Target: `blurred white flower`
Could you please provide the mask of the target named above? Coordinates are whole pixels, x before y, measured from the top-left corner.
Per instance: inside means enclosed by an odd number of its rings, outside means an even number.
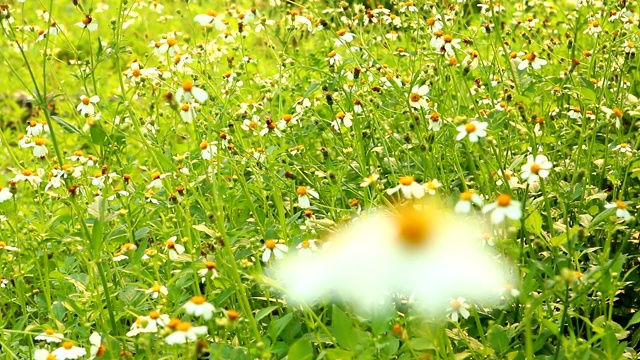
[[[457,322],[460,316],[466,319],[470,316],[468,309],[469,305],[464,298],[460,297],[450,300],[449,306],[447,309],[447,313],[449,317],[450,317],[452,321]]]
[[[488,204],[483,208],[482,213],[491,213],[491,222],[495,224],[499,224],[504,221],[505,217],[514,220],[519,220],[522,216],[522,211],[521,207],[520,202],[513,200],[510,195],[506,194],[499,194],[495,202]]]
[[[317,251],[312,257],[288,256],[272,269],[272,275],[284,290],[289,302],[311,303],[325,296],[332,296],[351,301],[358,309],[367,311],[390,300],[393,294],[411,295],[419,309],[431,313],[445,313],[451,298],[463,297],[479,303],[488,304],[499,302],[499,290],[503,284],[512,282],[508,273],[506,265],[495,259],[496,254],[490,249],[483,249],[480,239],[480,224],[469,219],[458,218],[446,211],[421,205],[411,205],[400,208],[396,215],[380,211],[361,219],[332,236],[331,246]]]
[[[625,221],[629,221],[631,219],[631,215],[627,209],[628,205],[624,201],[618,200],[615,202],[610,204],[606,204],[604,208],[611,209],[616,208],[616,216],[625,220]]]
[[[205,296],[193,296],[183,307],[186,313],[197,317],[201,317],[205,320],[210,320],[213,316],[214,311],[215,313],[215,307],[211,304],[207,302]]]

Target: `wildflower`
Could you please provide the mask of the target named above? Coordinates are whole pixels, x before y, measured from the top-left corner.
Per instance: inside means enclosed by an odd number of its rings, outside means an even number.
[[[351,42],[355,39],[355,34],[349,32],[345,29],[341,29],[337,31],[338,39],[334,42],[334,46],[339,46],[344,45]]]
[[[479,206],[483,206],[483,200],[479,195],[472,191],[466,191],[459,194],[459,199],[454,208],[455,213],[469,213],[472,208],[472,204],[475,204]]]
[[[216,145],[215,146],[215,142],[210,144],[210,143],[206,141],[202,141],[199,146],[201,150],[201,155],[204,160],[210,160],[215,156],[216,156],[218,149]]]
[[[425,188],[421,185],[415,181],[413,176],[404,176],[399,179],[399,185],[393,188],[387,190],[387,194],[391,195],[395,193],[400,190],[404,198],[410,199],[414,198],[418,199],[423,197],[425,193]]]
[[[316,198],[316,199],[319,198],[319,194],[314,190],[308,187],[304,186],[299,186],[296,191],[298,195],[298,206],[302,209],[306,209],[310,207],[310,201],[309,196]]]
[[[85,355],[86,355],[86,350],[83,348],[75,346],[74,342],[68,341],[62,342],[62,346],[53,351],[51,355],[55,356],[57,360],[73,359],[77,359]]]
[[[468,310],[469,306],[464,298],[458,296],[458,298],[450,300],[449,308],[447,308],[447,312],[452,321],[457,322],[460,316],[466,320],[470,315]]]
[[[428,110],[430,106],[428,105],[426,96],[429,92],[429,86],[425,85],[420,86],[414,85],[409,96],[409,103],[412,108],[420,109],[421,108]]]
[[[10,199],[13,197],[13,193],[11,192],[9,188],[3,188],[1,185],[0,187],[0,203],[1,203]]]
[[[375,173],[374,173],[364,178],[364,180],[360,183],[360,187],[367,187],[371,185],[372,184],[376,183],[379,178],[379,174]]]
[[[152,180],[147,186],[146,189],[150,189],[152,188],[159,189],[163,187],[162,180],[163,179],[172,174],[170,173],[161,174],[160,172],[155,172],[151,174]]]
[[[521,169],[522,173],[521,176],[523,180],[528,180],[528,184],[532,184],[538,181],[539,178],[547,178],[550,174],[549,170],[553,168],[553,164],[549,161],[545,155],[538,154],[534,159],[533,155],[529,155],[527,158],[527,163],[523,165]]]
[[[628,205],[624,201],[620,200],[616,200],[616,202],[608,204],[605,205],[605,208],[610,209],[616,208],[616,216],[625,220],[625,221],[629,221],[631,219],[631,215],[627,209]]]
[[[198,23],[202,26],[211,26],[215,27],[219,31],[223,31],[227,30],[227,26],[222,19],[223,19],[223,16],[215,12],[211,11],[208,11],[204,14],[199,14],[194,17],[194,21]]]
[[[313,240],[304,240],[299,244],[298,244],[296,248],[298,249],[298,255],[303,257],[307,256],[311,256],[313,252],[317,250],[317,247],[315,243],[317,241]]]
[[[578,119],[582,118],[582,115],[581,110],[578,106],[571,108],[567,113],[568,117],[572,119]]]
[[[182,344],[186,343],[190,341],[196,341],[198,335],[203,335],[207,333],[207,326],[193,326],[192,323],[179,321],[174,327],[174,331],[165,338],[165,342],[170,345],[177,344]]]
[[[620,143],[613,148],[614,151],[618,151],[621,153],[629,153],[633,152],[633,147],[628,143]],[[2,198],[0,194],[0,202],[2,202]],[[1,190],[0,192],[1,194]]]
[[[207,302],[205,297],[201,296],[193,296],[190,301],[183,306],[187,314],[192,315],[197,317],[201,317],[205,320],[210,320],[213,316],[215,309],[213,305]]]
[[[85,96],[87,95],[82,95],[80,98],[81,101],[76,108],[79,113],[83,116],[95,116],[95,106],[101,99],[96,95],[89,97]]]
[[[99,333],[95,332],[93,332],[89,338],[91,346],[90,347],[90,353],[89,360],[93,359],[97,357],[102,357],[105,351],[106,351],[106,347],[102,344],[102,338]]]
[[[196,101],[201,104],[205,103],[208,99],[208,94],[202,89],[193,85],[193,83],[190,79],[183,82],[183,83],[181,88],[176,91],[175,98],[178,103],[189,102],[187,103],[192,103]]]
[[[185,102],[180,107],[180,116],[184,123],[192,123],[197,114],[196,109],[198,106],[194,104],[192,104]]]
[[[0,250],[14,251],[18,251],[20,250],[16,247],[10,246],[4,241],[1,241],[0,239]]]
[[[340,111],[336,114],[336,118],[331,124],[336,131],[339,131],[341,126],[346,126],[344,127],[349,128],[353,125],[352,121],[354,115]]]
[[[185,249],[183,245],[179,244],[176,243],[177,238],[176,236],[172,236],[167,240],[165,242],[166,250],[168,250],[169,254],[169,258],[174,261],[178,259],[180,255],[184,253]]]
[[[487,133],[486,132],[486,128],[488,127],[488,123],[483,122],[479,122],[474,120],[464,125],[458,126],[457,129],[459,132],[455,140],[461,140],[468,135],[469,141],[474,142],[478,142],[480,137],[486,137]]]
[[[510,195],[506,194],[500,194],[494,203],[488,204],[483,207],[482,212],[485,213],[491,212],[491,219],[492,223],[496,224],[500,224],[504,221],[505,217],[514,220],[519,220],[522,216],[522,212],[520,202],[513,200]]]
[[[166,314],[162,314],[156,310],[152,310],[147,316],[139,316],[136,320],[132,325],[129,332],[125,333],[127,337],[131,337],[136,336],[140,333],[154,333],[158,332],[158,326],[164,327],[168,325],[170,321],[170,317]]]
[[[34,360],[57,360],[57,357],[47,350],[48,349],[41,348],[35,350],[34,355]]]
[[[525,56],[518,66],[519,71],[520,70],[524,70],[528,68],[528,67],[532,67],[535,71],[536,70],[540,69],[542,65],[543,66],[547,64],[547,61],[537,56],[535,52],[531,52],[526,55]]]
[[[284,257],[284,253],[288,252],[288,248],[286,245],[278,243],[278,240],[274,239],[269,239],[264,242],[264,246],[261,249],[265,251],[262,256],[262,261],[267,263],[270,259],[272,254],[278,259],[282,259]]]
[[[437,179],[433,179],[424,184],[424,187],[426,191],[429,195],[435,195],[438,188],[442,186],[442,182],[441,184]]]
[[[153,294],[151,295],[153,299],[157,299],[161,293],[164,296],[168,295],[168,292],[167,288],[163,285],[158,284],[154,284],[152,287],[147,290],[146,291],[147,294]]]
[[[57,333],[54,329],[48,328],[43,332],[39,335],[34,338],[36,340],[42,340],[47,342],[48,343],[53,343],[51,342],[57,343],[61,342],[64,337],[64,335],[60,333]]]
[[[93,19],[91,15],[87,14],[84,19],[80,22],[76,23],[75,25],[81,28],[86,29],[92,32],[96,31],[98,27],[98,25]]]
[[[34,157],[41,158],[45,157],[47,155],[48,151],[47,147],[45,145],[46,141],[42,138],[34,138],[33,141],[34,144],[32,152]]]
[[[39,186],[39,185],[42,181],[41,174],[37,173],[34,174],[32,171],[28,170],[23,170],[23,171],[15,176],[11,181],[15,183],[22,181],[27,181],[33,186]]]
[[[217,266],[216,262],[211,261],[207,261],[204,268],[199,270],[197,274],[201,277],[201,281],[204,283],[206,280],[207,275],[210,274],[209,277],[212,280],[218,276],[217,270]]]

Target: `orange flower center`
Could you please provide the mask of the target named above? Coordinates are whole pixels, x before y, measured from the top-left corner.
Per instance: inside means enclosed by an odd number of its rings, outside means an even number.
[[[628,205],[624,202],[620,200],[617,200],[616,202],[616,206],[617,208],[622,210],[626,210],[627,206]]]
[[[419,94],[415,93],[411,93],[409,97],[412,102],[418,102],[421,98]]]
[[[209,145],[210,144],[206,141],[202,141],[199,146],[201,148],[199,149],[205,150]]]
[[[74,345],[73,342],[69,341],[67,341],[63,343],[62,346],[64,348],[67,350],[68,350],[72,349]]]
[[[472,197],[473,193],[470,191],[465,191],[459,195],[459,199],[462,201],[470,201]]]
[[[307,187],[303,186],[299,186],[296,191],[299,196],[306,196],[307,194]]]
[[[206,298],[202,296],[195,296],[193,297],[192,297],[191,301],[193,304],[200,305],[204,304],[206,302]]]
[[[189,80],[187,80],[183,82],[182,87],[183,90],[189,92],[193,89],[193,82]]]
[[[528,60],[530,62],[534,62],[537,57],[535,53],[532,52],[530,53],[525,56],[526,60]]]
[[[396,219],[396,224],[398,231],[399,239],[404,243],[411,246],[421,245],[427,240],[428,236],[433,230],[432,221],[431,221],[429,212],[425,208],[417,209],[413,206],[409,205],[399,209],[399,213]]]
[[[498,206],[503,207],[509,206],[512,200],[510,195],[506,194],[500,194],[497,198],[497,202]]]
[[[541,167],[539,164],[534,163],[534,164],[531,165],[531,169],[530,167],[532,173],[536,174],[540,171]]]
[[[83,97],[85,98],[81,98],[83,99],[81,100],[83,104],[88,105],[90,102],[90,98],[88,97]]]
[[[45,330],[45,333],[48,335],[52,335],[56,332],[54,331],[56,330],[49,328]]]
[[[189,330],[192,326],[193,325],[189,322],[181,322],[176,326],[176,330],[179,331],[185,332]]]
[[[173,46],[177,44],[177,40],[174,38],[168,38],[167,41],[167,43],[169,46]]]
[[[412,184],[414,181],[414,177],[412,176],[404,176],[399,179],[399,183],[404,186],[408,186]]]
[[[465,130],[467,133],[471,133],[476,131],[476,125],[473,123],[467,123],[465,126]]]
[[[160,313],[157,311],[154,310],[150,312],[149,315],[150,318],[155,320],[159,318],[160,317]]]
[[[157,285],[153,285],[152,287],[152,291],[155,292],[160,292],[161,288],[161,285],[155,284]]]
[[[273,250],[276,246],[277,242],[275,239],[268,239],[270,240],[266,240],[264,244],[266,248]]]

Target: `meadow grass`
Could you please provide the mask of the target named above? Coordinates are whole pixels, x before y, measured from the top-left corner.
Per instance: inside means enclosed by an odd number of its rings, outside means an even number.
[[[359,2],[254,0],[242,3],[195,1],[23,1],[0,4],[0,55],[5,73],[0,83],[0,359],[124,358],[129,359],[357,359],[639,359],[640,255],[636,214],[640,187],[638,63],[635,46],[640,41],[638,7],[635,1],[471,1]],[[411,294],[390,292],[390,304],[375,314],[362,314],[349,299],[323,297],[309,302],[291,302],[274,275],[283,256],[319,256],[344,225],[365,221],[373,213],[413,208],[419,199],[436,199],[462,223],[485,224],[472,239],[512,266],[513,281],[495,293],[499,301],[490,306],[462,297],[447,298],[447,310],[420,312]],[[416,222],[401,221],[400,238],[421,242],[426,235]],[[453,258],[440,274],[406,274],[429,279],[469,265]],[[371,233],[372,241],[351,253],[355,265],[376,244]],[[344,262],[325,272],[367,270]]]

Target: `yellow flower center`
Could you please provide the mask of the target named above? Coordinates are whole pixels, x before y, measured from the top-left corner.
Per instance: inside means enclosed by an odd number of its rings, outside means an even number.
[[[305,186],[299,186],[296,191],[299,196],[306,196],[307,194],[307,187]]]
[[[81,102],[85,105],[88,105],[90,103],[90,99],[89,97],[86,97],[82,98]]]
[[[193,82],[189,80],[185,80],[182,85],[182,89],[187,92],[190,92],[193,88]]]
[[[443,36],[443,40],[448,43],[452,42],[453,38],[452,35],[451,35],[448,34]]]
[[[56,330],[49,328],[45,330],[45,333],[48,335],[52,335],[56,332],[54,331]]]
[[[193,325],[189,322],[181,322],[176,326],[176,330],[179,331],[185,332],[189,330],[192,326]]]
[[[191,301],[193,304],[200,305],[204,304],[206,302],[206,298],[202,296],[195,296],[193,297],[192,297]]]
[[[276,246],[277,242],[275,239],[268,239],[270,240],[266,240],[264,244],[266,248],[273,250]]]
[[[541,166],[538,164],[535,163],[531,165],[531,169],[530,167],[532,173],[537,174],[541,170]]]
[[[470,201],[472,197],[473,193],[470,191],[465,191],[459,195],[459,199],[462,201]]]
[[[457,300],[453,300],[450,304],[451,309],[456,310],[457,310],[461,308],[461,302]]]
[[[307,240],[304,240],[301,244],[302,248],[309,248],[310,244],[311,243]]]
[[[617,208],[622,210],[626,210],[627,206],[628,205],[624,202],[620,200],[617,200],[616,202],[616,206]]]
[[[5,248],[7,246],[6,242],[2,241],[0,241],[0,248]]]
[[[409,97],[411,102],[418,102],[421,98],[419,94],[417,93],[411,93]]]
[[[199,146],[201,150],[205,150],[209,145],[210,144],[206,141],[202,141]]]
[[[175,46],[177,44],[177,40],[174,38],[168,38],[167,40],[167,44],[170,46]]]
[[[190,105],[188,103],[184,103],[184,105],[183,103],[180,109],[182,110],[180,111],[186,112],[190,110]]]
[[[161,285],[156,284],[154,285],[153,285],[151,289],[152,289],[153,292],[160,292],[161,288]]]
[[[530,62],[534,62],[537,57],[535,53],[532,52],[530,53],[525,56],[526,60],[528,60]]]
[[[155,320],[159,318],[160,317],[160,313],[157,311],[154,310],[150,312],[149,315],[150,318]]]
[[[46,360],[57,360],[57,357],[56,356],[52,354],[48,354],[48,357],[47,355]]]
[[[337,31],[337,35],[340,36],[344,36],[347,32],[347,30],[345,29],[341,29]]]
[[[497,198],[497,202],[498,206],[503,207],[509,206],[512,200],[510,195],[506,194],[500,194]]]
[[[208,261],[206,264],[206,268],[210,270],[213,270],[217,268],[217,264],[216,263],[212,261]]]
[[[428,236],[432,233],[433,229],[430,211],[428,211],[424,208],[417,209],[413,206],[409,205],[399,209],[399,213],[396,219],[396,224],[400,241],[408,245],[413,246],[421,245],[428,240]]]
[[[63,343],[62,346],[64,348],[67,350],[68,350],[72,349],[74,345],[73,342],[69,341],[67,341]]]
[[[474,123],[467,123],[465,126],[465,130],[468,134],[469,133],[475,132],[477,127],[476,126]]]
[[[412,184],[414,181],[414,177],[412,176],[404,176],[399,179],[399,183],[404,186],[408,186]]]

